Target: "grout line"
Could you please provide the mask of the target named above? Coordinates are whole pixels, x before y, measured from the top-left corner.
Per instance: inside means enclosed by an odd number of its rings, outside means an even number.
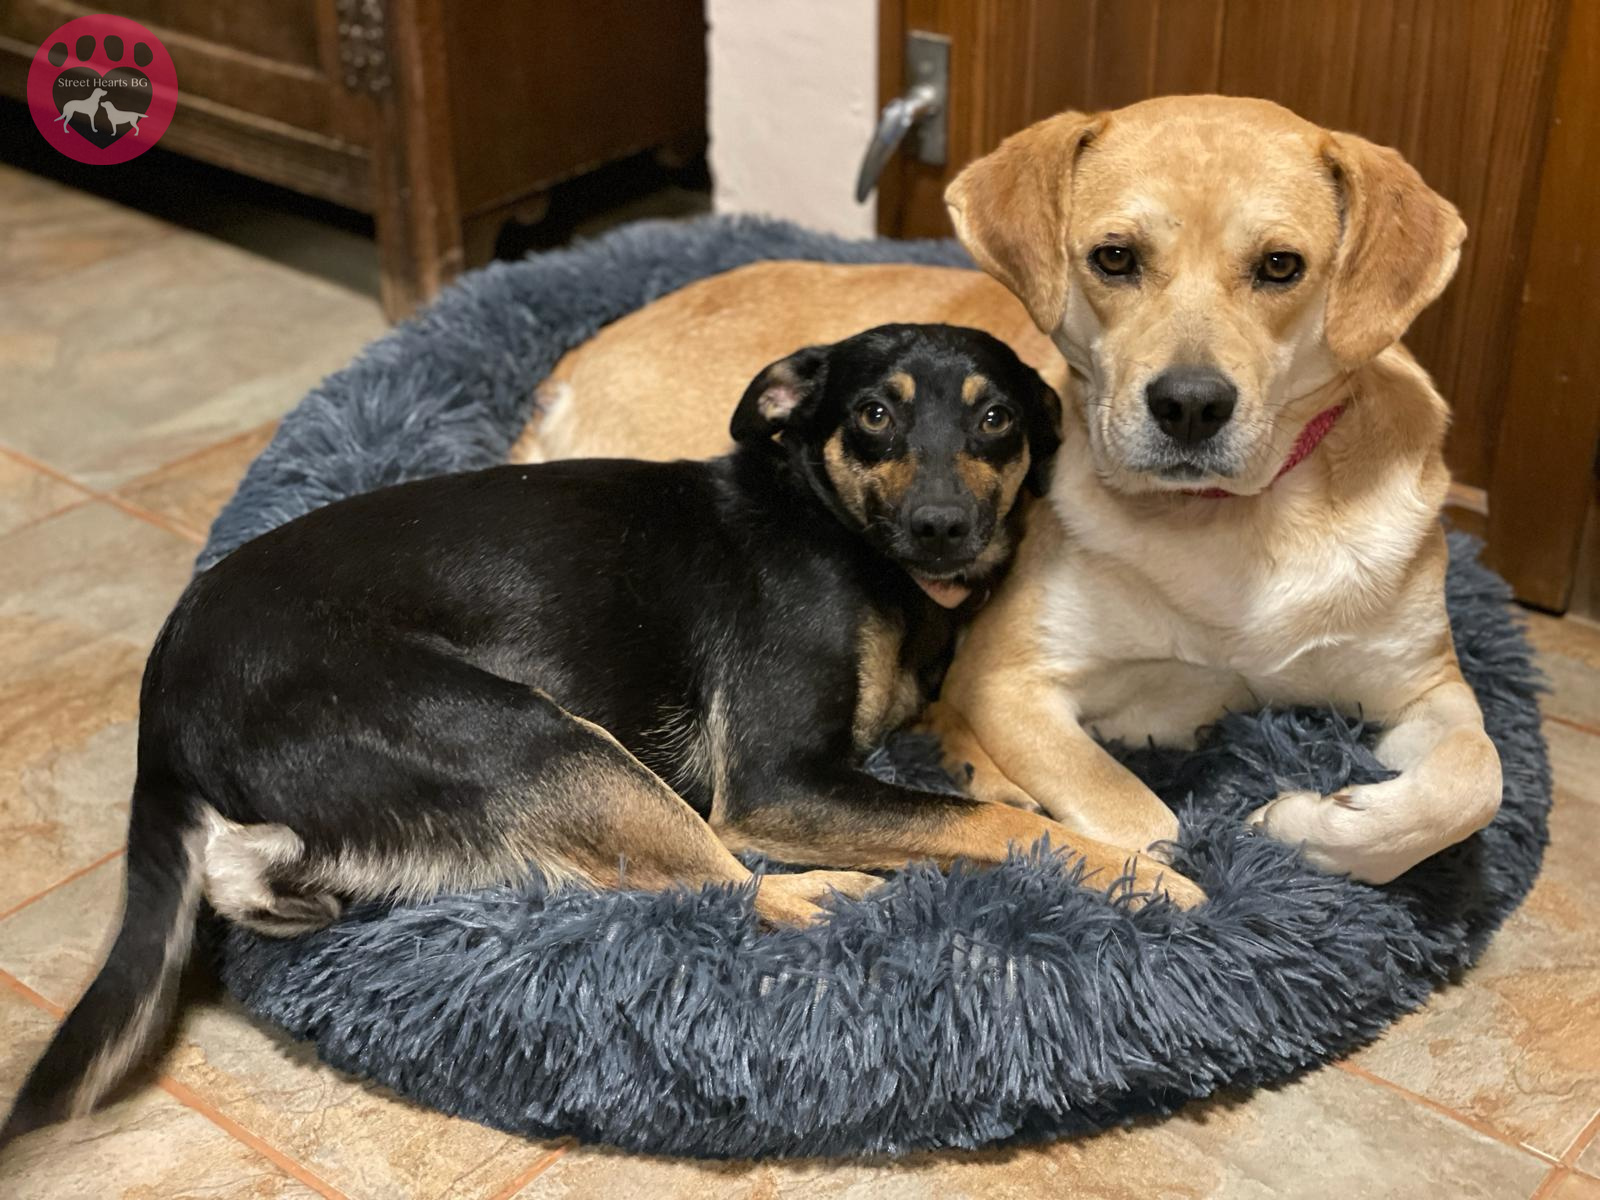
[[[89,495],[94,496],[99,494],[96,490],[78,481],[68,474],[46,463],[8,445],[0,444],[0,452],[19,462]]]
[[[1562,725],[1576,731],[1595,736],[1600,736],[1600,727],[1588,724],[1569,718],[1553,714],[1543,714],[1545,720]]]
[[[119,487],[130,487],[142,482],[159,473],[191,462],[216,450],[231,446],[257,435],[261,430],[281,424],[282,417],[261,423],[249,429],[222,438],[217,441],[184,453],[141,474]]]
[[[188,1087],[170,1076],[163,1075],[158,1081],[158,1086],[179,1102],[208,1120],[233,1138],[256,1152],[289,1175],[329,1200],[348,1200],[344,1193],[321,1179],[316,1174],[216,1108]]]
[[[488,1200],[509,1200],[513,1197],[575,1146],[576,1142],[566,1141],[535,1161],[527,1170],[515,1177],[505,1186],[491,1196]]]
[[[1563,1166],[1575,1167],[1578,1160],[1600,1133],[1600,1111],[1597,1111],[1574,1138],[1560,1159]]]
[[[0,443],[0,453],[22,465],[59,483],[64,485],[88,498],[97,495],[94,490],[65,473],[10,446]]]
[[[1394,1092],[1413,1102],[1491,1139],[1524,1152],[1552,1166],[1559,1166],[1557,1157],[1517,1139],[1474,1117],[1386,1079],[1348,1061],[1336,1063],[1338,1068],[1356,1077]]]
[[[0,922],[8,918],[46,896],[86,875],[122,855],[126,847],[119,848],[74,871],[10,908],[0,912]]]
[[[144,521],[193,544],[204,545],[205,536],[178,522],[146,508],[111,491],[96,489],[47,464],[11,447],[0,445],[0,452],[33,469],[88,494],[91,499],[107,503],[128,515]]]
[[[0,969],[0,983],[15,992],[23,999],[46,1011],[59,1020],[65,1015],[65,1009],[50,1000],[7,972]]]
[[[75,510],[93,502],[95,498],[91,495],[83,495],[58,508],[26,520],[19,524],[0,531],[0,536],[9,536],[31,528],[49,520]]]
[[[1569,1169],[1559,1166],[1555,1166],[1550,1169],[1533,1193],[1529,1196],[1529,1200],[1546,1200],[1564,1180],[1570,1177],[1572,1173]]]
[[[347,1200],[344,1194],[323,1181],[312,1172],[215,1108],[187,1087],[169,1076],[162,1075],[156,1084],[176,1100],[211,1122],[222,1131],[269,1160],[272,1164],[329,1200]],[[59,1020],[66,1014],[64,1009],[7,972],[0,970],[0,984]],[[556,1154],[547,1158],[553,1162]]]
[[[204,546],[205,536],[174,519],[166,517],[114,493],[102,493],[97,498],[133,517],[147,522],[197,546]]]

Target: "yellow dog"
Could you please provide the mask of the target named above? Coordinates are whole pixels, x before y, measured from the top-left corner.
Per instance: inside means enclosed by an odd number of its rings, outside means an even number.
[[[1289,791],[1254,814],[1253,823],[1323,868],[1382,883],[1488,823],[1501,800],[1500,762],[1456,661],[1442,592],[1447,551],[1437,517],[1449,482],[1442,455],[1448,408],[1398,338],[1452,278],[1465,230],[1456,212],[1394,151],[1316,126],[1264,100],[1173,96],[1098,115],[1064,113],[1021,132],[961,173],[946,195],[959,236],[988,275],[921,268],[766,264],[702,281],[613,326],[559,365],[549,392],[551,415],[519,448],[548,458],[602,453],[674,458],[722,450],[719,412],[740,378],[785,349],[890,319],[975,324],[1011,341],[1067,398],[1063,441],[1049,498],[1033,507],[1015,568],[972,627],[930,718],[956,761],[974,764],[974,794],[1037,806],[1083,835],[1136,850],[1176,833],[1171,811],[1103,750],[1093,735],[1183,745],[1224,711],[1270,704],[1333,705],[1384,725],[1376,754],[1398,777],[1327,796]]]

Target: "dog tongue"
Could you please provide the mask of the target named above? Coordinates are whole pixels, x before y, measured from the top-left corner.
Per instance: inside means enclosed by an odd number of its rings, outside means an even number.
[[[965,601],[971,593],[973,589],[968,585],[956,580],[932,580],[913,574],[913,579],[936,603],[948,609],[953,609]]]

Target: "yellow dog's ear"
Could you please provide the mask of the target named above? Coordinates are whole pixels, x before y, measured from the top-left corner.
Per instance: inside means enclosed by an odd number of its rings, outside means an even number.
[[[981,267],[1018,296],[1041,331],[1051,333],[1061,324],[1069,293],[1068,238],[1073,170],[1080,150],[1104,127],[1106,118],[1069,111],[1037,123],[1006,139],[996,150],[965,167],[947,188],[944,198],[959,238]]]
[[[1454,205],[1428,187],[1416,170],[1396,151],[1350,134],[1330,133],[1322,152],[1342,196],[1343,232],[1330,283],[1325,320],[1325,339],[1335,358],[1351,367],[1369,360],[1402,336],[1417,315],[1442,292],[1455,272],[1467,230]]]

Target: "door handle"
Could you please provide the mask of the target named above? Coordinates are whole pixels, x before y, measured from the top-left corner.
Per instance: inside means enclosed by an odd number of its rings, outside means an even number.
[[[949,38],[913,30],[907,37],[905,60],[909,84],[907,92],[886,104],[865,154],[857,177],[855,200],[863,203],[875,188],[885,166],[907,137],[913,134],[912,151],[917,161],[934,165],[945,164],[947,153]]]

